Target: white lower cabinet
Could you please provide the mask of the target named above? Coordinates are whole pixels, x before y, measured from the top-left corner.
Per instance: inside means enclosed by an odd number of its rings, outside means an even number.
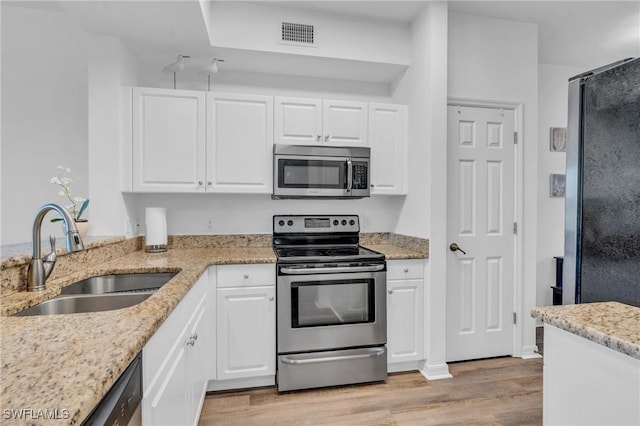
[[[276,336],[276,307],[275,268],[272,263],[262,265],[223,265],[217,267],[216,314],[216,380],[209,385],[209,390],[215,390],[273,384],[275,380]]]
[[[211,353],[213,335],[208,330],[206,320],[209,316],[211,292],[208,283],[207,275],[205,273],[197,282],[143,348],[143,392],[142,409],[143,425],[196,425],[198,421],[209,376],[206,366]]]
[[[419,368],[418,364],[424,357],[424,260],[388,260],[387,285],[387,336],[388,368],[389,372],[412,370]]]

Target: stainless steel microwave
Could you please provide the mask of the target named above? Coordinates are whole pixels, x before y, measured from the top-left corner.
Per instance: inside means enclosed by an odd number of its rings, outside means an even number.
[[[274,149],[274,169],[273,198],[311,198],[315,197],[336,198],[361,198],[370,196],[370,147],[343,147],[275,144]]]

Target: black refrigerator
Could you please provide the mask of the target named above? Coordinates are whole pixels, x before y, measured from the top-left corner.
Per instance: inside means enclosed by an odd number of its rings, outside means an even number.
[[[564,273],[563,304],[616,301],[640,307],[640,58],[629,58],[569,79],[569,109],[567,133],[567,150]]]

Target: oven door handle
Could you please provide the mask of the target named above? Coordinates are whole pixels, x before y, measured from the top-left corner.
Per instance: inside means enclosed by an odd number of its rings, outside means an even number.
[[[379,265],[364,266],[344,267],[337,267],[315,268],[295,268],[283,267],[280,271],[285,274],[296,275],[308,275],[328,273],[344,273],[367,272],[377,272],[383,270],[385,267],[384,263]]]
[[[365,353],[349,355],[332,356],[311,358],[294,358],[294,356],[282,356],[281,359],[282,363],[292,365],[314,364],[319,363],[341,361],[366,358],[373,358],[382,356],[387,351],[383,348],[378,349],[366,349]]]

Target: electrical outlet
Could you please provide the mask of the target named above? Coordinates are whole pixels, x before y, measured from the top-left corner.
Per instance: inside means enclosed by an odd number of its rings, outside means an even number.
[[[370,228],[371,224],[370,216],[366,215],[364,215],[363,218],[363,225],[362,225],[365,230]]]
[[[214,230],[213,229],[213,217],[208,217],[207,222],[207,229],[210,231]]]

